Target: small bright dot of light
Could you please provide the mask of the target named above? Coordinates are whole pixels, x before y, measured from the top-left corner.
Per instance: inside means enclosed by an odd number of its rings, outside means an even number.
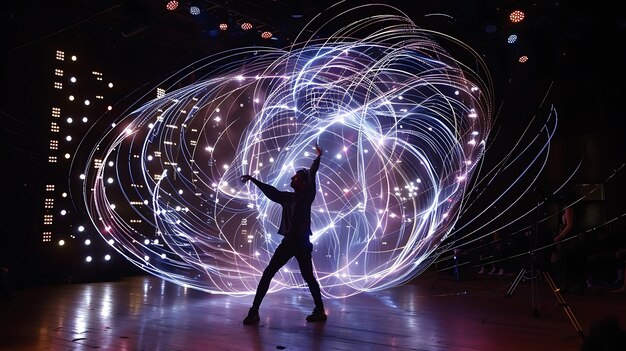
[[[86,175],[82,174],[78,177],[83,180],[85,179],[85,176]]]
[[[113,88],[113,83],[108,83],[108,87],[111,88]]]
[[[66,135],[66,140],[69,141],[73,140],[72,139],[72,137],[68,135],[67,137]]]
[[[84,243],[86,244],[84,245],[88,245],[87,246],[91,244],[91,240],[90,239],[86,239]]]
[[[61,239],[60,241],[59,239],[58,245],[61,246],[65,245],[65,241]]]
[[[75,77],[71,77],[70,80],[73,84],[74,83],[77,81]]]
[[[114,179],[112,178],[108,178],[107,181],[107,183],[112,184],[114,181]]]
[[[81,232],[83,232],[85,229],[85,227],[81,225],[81,226],[78,227],[78,231]]]
[[[91,256],[87,256],[86,258],[86,262],[91,262],[92,261],[92,257]]]
[[[67,211],[66,210],[62,210],[60,213],[62,214],[60,215],[66,215],[67,213]]]
[[[64,155],[65,159],[70,159],[71,157],[72,156],[68,153],[67,153]]]
[[[111,168],[112,167],[114,166],[114,162],[113,161],[109,161],[108,164]]]
[[[88,118],[87,117],[83,117],[82,120],[83,124],[84,123],[88,122]]]
[[[76,61],[77,60],[77,56],[73,55],[71,58],[72,61]]]
[[[112,257],[108,254],[104,256],[104,259],[107,261],[109,261],[111,258]]]
[[[116,206],[115,204],[111,204],[110,206],[111,210],[115,210]]]
[[[65,192],[63,192],[61,196],[64,198],[67,197],[67,193]]]
[[[69,117],[66,119],[67,123],[72,123],[73,121],[74,120],[70,117]]]
[[[89,100],[85,100],[84,103],[84,104],[88,106],[89,104],[90,106],[90,101]]]
[[[75,96],[71,95],[67,98],[71,101],[74,101],[74,97]]]
[[[109,239],[108,242],[111,246],[112,245],[114,244],[114,240],[113,239]]]
[[[150,240],[149,239],[145,239],[144,242],[145,246],[146,245],[150,244]]]
[[[149,160],[147,161],[151,161],[153,158],[153,156],[152,155],[148,155],[147,159]]]
[[[108,111],[112,110],[112,106],[110,104],[107,108],[107,110],[110,110]]]

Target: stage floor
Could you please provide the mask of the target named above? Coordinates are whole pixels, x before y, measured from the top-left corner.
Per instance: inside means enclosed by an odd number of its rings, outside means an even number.
[[[282,350],[508,350],[579,350],[582,339],[547,284],[538,280],[522,281],[515,289],[510,299],[505,297],[514,276],[497,277],[476,275],[466,276],[458,283],[453,276],[442,273],[426,273],[407,285],[373,293],[364,293],[349,298],[325,301],[329,320],[324,323],[306,323],[305,316],[312,311],[312,300],[306,292],[286,291],[267,295],[261,309],[261,323],[257,326],[243,326],[242,321],[251,303],[252,297],[233,297],[208,294],[183,288],[151,276],[128,277],[114,282],[57,285],[16,291],[14,300],[0,303],[0,350]],[[563,296],[587,336],[591,322],[610,316],[626,316],[626,295],[598,291],[577,295]],[[532,296],[540,313],[539,318],[533,317]],[[530,293],[533,281],[537,288],[536,294]]]

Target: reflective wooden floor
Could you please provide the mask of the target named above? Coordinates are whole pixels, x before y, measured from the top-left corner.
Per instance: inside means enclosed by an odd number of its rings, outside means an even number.
[[[0,350],[335,350],[566,350],[579,350],[582,340],[546,283],[536,280],[537,293],[531,295],[531,280],[518,284],[511,298],[504,297],[514,276],[500,277],[471,276],[458,283],[452,276],[441,273],[426,273],[410,284],[374,293],[366,293],[340,300],[325,300],[329,321],[318,324],[306,324],[305,317],[313,307],[310,295],[298,292],[281,292],[268,295],[261,308],[261,322],[259,326],[245,326],[241,323],[253,298],[211,295],[183,288],[150,276],[130,277],[114,282],[59,285],[16,291],[13,301],[0,303]],[[625,295],[608,292],[563,296],[586,334],[592,321],[611,316],[626,316]],[[532,318],[532,296],[540,312],[540,318]]]

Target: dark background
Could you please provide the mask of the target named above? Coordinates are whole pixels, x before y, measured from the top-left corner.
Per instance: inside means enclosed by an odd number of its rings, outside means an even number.
[[[54,269],[60,260],[41,241],[44,183],[65,175],[49,173],[47,161],[48,134],[55,50],[74,50],[114,78],[116,85],[114,100],[122,101],[125,96],[167,76],[197,59],[234,47],[260,45],[283,47],[289,45],[306,22],[333,2],[327,1],[194,1],[203,10],[200,16],[189,16],[190,1],[181,1],[178,11],[166,11],[164,1],[21,1],[11,0],[2,6],[0,60],[3,176],[2,207],[2,232],[0,242],[0,265],[9,267],[17,285],[22,286],[59,281]],[[499,141],[519,132],[533,115],[546,113],[546,106],[554,104],[559,114],[558,130],[550,151],[550,161],[538,185],[545,189],[552,189],[566,178],[582,160],[580,169],[571,180],[572,184],[605,184],[605,198],[602,205],[607,219],[624,214],[624,171],[619,172],[607,183],[609,176],[624,163],[625,123],[624,111],[626,68],[625,40],[626,21],[616,2],[458,0],[454,1],[390,2],[405,12],[419,25],[456,36],[481,54],[489,66],[494,80]],[[233,23],[246,18],[256,25],[254,31],[246,32],[234,28],[226,33],[216,31],[217,24],[225,19]],[[138,272],[120,258],[102,276],[107,278]],[[515,26],[508,22],[508,14],[517,7],[526,11],[525,21]],[[607,226],[607,230],[622,235],[623,218]],[[496,147],[486,158],[486,162],[496,162],[504,148]],[[260,39],[258,30],[270,30],[278,40]],[[514,31],[520,38],[516,45],[506,45],[506,37]],[[448,19],[424,16],[430,13],[450,14]],[[528,63],[520,64],[516,59],[523,54],[530,56]]]

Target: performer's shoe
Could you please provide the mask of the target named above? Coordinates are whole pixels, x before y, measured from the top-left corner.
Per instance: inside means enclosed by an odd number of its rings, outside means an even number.
[[[248,314],[244,319],[242,324],[247,325],[258,324],[260,320],[258,309],[252,308],[251,307]]]
[[[311,314],[306,317],[306,321],[309,322],[320,322],[325,321],[327,320],[327,316],[323,308],[318,308],[316,307]]]

